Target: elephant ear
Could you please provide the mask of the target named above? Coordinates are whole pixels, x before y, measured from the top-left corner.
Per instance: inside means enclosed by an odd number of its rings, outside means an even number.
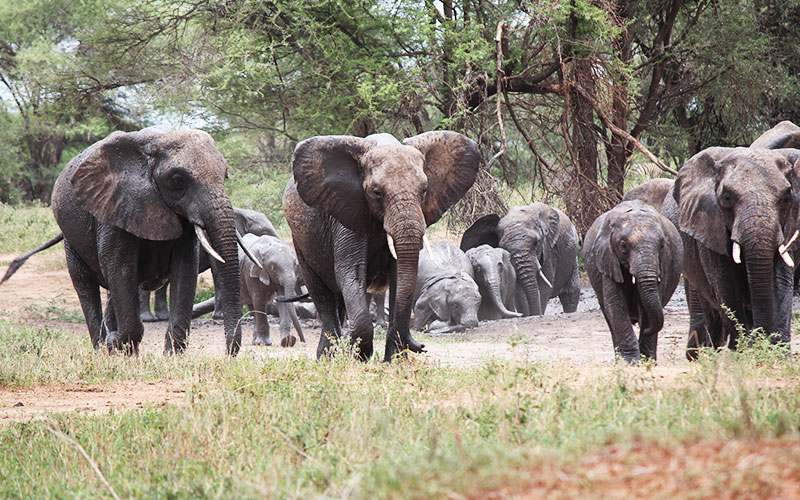
[[[298,194],[307,205],[324,211],[331,215],[347,228],[357,232],[366,232],[372,217],[363,189],[363,182],[360,158],[375,142],[352,136],[317,136],[305,140],[297,145],[294,152],[293,175],[297,185]]]
[[[800,197],[800,149],[782,149],[777,151],[782,154],[786,159],[786,163],[782,164],[779,168],[791,185],[792,205],[790,212],[782,228],[786,239],[790,238],[795,231],[800,227]]]
[[[161,133],[149,132],[114,133],[97,143],[72,160],[70,180],[76,196],[86,209],[101,222],[118,227],[140,238],[159,241],[177,239],[182,233],[181,221],[171,208],[165,203],[151,177],[154,162],[149,143]]]
[[[659,214],[658,219],[660,221],[663,234],[665,238],[665,245],[661,248],[659,256],[661,276],[662,280],[668,280],[672,272],[682,270],[683,254],[683,245],[680,235],[678,231],[669,219]],[[676,273],[679,280],[680,273]]]
[[[415,307],[415,311],[425,311],[430,310],[436,318],[446,322],[450,322],[450,313],[445,302],[436,299],[437,294],[441,295],[442,289],[442,283],[441,281],[426,289],[420,296],[417,301]]]
[[[470,249],[486,244],[496,248],[499,246],[499,238],[496,232],[496,228],[501,218],[496,214],[488,214],[476,220],[464,233],[461,238],[460,249],[465,252]]]
[[[604,214],[596,221],[597,227],[594,239],[590,241],[588,247],[585,251],[586,255],[594,263],[601,274],[611,277],[616,283],[622,283],[624,280],[621,267],[619,260],[613,250],[611,243],[614,226],[614,221],[610,218],[608,213]],[[587,239],[591,238],[587,232]],[[594,223],[590,231],[595,227]]]
[[[463,197],[466,192],[474,183],[481,160],[480,151],[476,142],[459,133],[448,131],[435,131],[424,133],[404,140],[403,143],[421,151],[424,157],[424,171],[428,180],[428,189],[422,207],[427,225],[435,224],[447,209]]]
[[[792,148],[800,148],[800,127],[789,121],[782,121],[764,133],[752,143],[750,147],[755,147],[769,149]]]
[[[546,240],[546,244],[549,251],[553,250],[561,235],[560,226],[560,213],[554,208],[546,205],[544,210],[540,211],[539,218],[540,227],[542,227]]]
[[[733,150],[732,149],[715,147],[704,150],[689,159],[681,168],[675,183],[673,195],[679,207],[679,229],[697,240],[702,244],[718,254],[727,255],[729,238],[726,228],[723,210],[718,202],[716,192],[723,170],[721,159]]]

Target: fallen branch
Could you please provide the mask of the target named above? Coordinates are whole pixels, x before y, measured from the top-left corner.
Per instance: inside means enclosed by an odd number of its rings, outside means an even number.
[[[58,438],[77,449],[87,461],[96,475],[109,491],[112,496],[115,500],[121,500],[111,485],[106,479],[99,468],[98,464],[93,460],[81,445],[80,443],[49,425],[44,427]]]

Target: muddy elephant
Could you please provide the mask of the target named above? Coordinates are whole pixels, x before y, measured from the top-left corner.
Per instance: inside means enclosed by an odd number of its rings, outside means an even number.
[[[502,248],[510,252],[516,273],[518,291],[517,310],[525,315],[543,315],[550,297],[558,296],[565,312],[575,312],[580,296],[580,286],[577,256],[578,250],[578,236],[575,227],[564,213],[539,201],[526,206],[514,207],[502,218],[495,214],[489,214],[477,220],[463,234],[460,247],[465,251],[483,244]]]
[[[331,348],[331,340],[342,337],[341,321],[345,308],[351,321],[349,338],[363,360],[373,354],[373,327],[368,308],[367,293],[389,289],[389,322],[384,359],[389,362],[394,355],[404,351],[421,352],[424,346],[413,339],[409,331],[413,294],[416,287],[418,256],[427,226],[436,222],[449,207],[461,198],[474,181],[481,158],[477,143],[460,134],[446,130],[420,134],[400,142],[389,134],[377,134],[362,138],[347,136],[318,136],[303,141],[294,149],[293,176],[285,189],[283,205],[304,279],[321,319],[323,333],[316,353],[321,356]]]
[[[623,197],[622,202],[626,201],[639,200],[652,206],[656,211],[660,212],[662,207],[663,201],[669,191],[674,183],[674,179],[656,178],[645,182],[629,190]]]
[[[517,280],[510,253],[506,250],[488,245],[481,245],[467,250],[466,255],[471,264],[474,278],[479,288],[482,299],[478,314],[479,320],[494,320],[521,316],[520,312],[516,312],[516,298]]]
[[[278,238],[278,234],[274,227],[265,214],[254,210],[233,207],[234,224],[239,235],[252,234],[259,236],[268,235]],[[150,291],[144,290],[139,290],[140,316],[143,322],[161,321],[168,319],[169,313],[167,301],[167,285],[155,292],[153,304],[153,311],[150,310]],[[198,272],[204,272],[211,267],[215,284],[217,271],[216,260],[210,257],[208,253],[201,247],[199,255]],[[223,313],[220,307],[215,307],[212,317],[216,319],[223,319]],[[222,304],[219,296],[218,287],[215,286],[215,304]]]
[[[240,291],[242,303],[246,305],[254,318],[253,345],[271,345],[267,315],[267,303],[277,295],[285,296],[295,294],[298,286],[299,267],[292,246],[273,236],[258,236],[247,233],[243,238],[246,245],[261,264],[261,269],[241,252],[239,256],[241,283]],[[276,302],[280,319],[280,345],[288,348],[295,344],[296,339],[291,330],[292,324],[300,337],[304,341],[303,331],[292,303]]]
[[[664,325],[663,308],[669,301],[680,279],[683,256],[683,247],[679,233],[673,224],[650,205],[638,200],[623,202],[598,217],[589,229],[584,239],[583,252],[586,271],[612,335],[615,353],[629,363],[636,363],[644,357],[656,360],[658,334]],[[640,329],[638,341],[632,327],[637,322]]]
[[[796,230],[800,188],[798,180],[800,151],[795,149],[727,148],[716,147],[704,150],[689,159],[680,170],[676,183],[664,201],[663,212],[680,231],[684,246],[683,269],[691,315],[687,357],[693,359],[699,346],[729,347],[735,349],[739,340],[737,329],[723,308],[728,308],[746,330],[760,328],[773,335],[773,340],[788,343],[790,339],[792,271],[794,264],[791,254],[785,247]]]
[[[172,284],[172,301],[165,341],[165,352],[181,352],[185,349],[197,279],[198,241],[220,262],[220,277],[227,353],[233,355],[240,349],[241,333],[237,325],[241,312],[237,247],[232,208],[224,187],[227,165],[208,133],[196,130],[165,131],[156,129],[128,133],[116,132],[96,143],[70,161],[56,181],[51,198],[55,218],[63,233],[67,265],[85,317],[92,344],[96,349],[104,344],[110,349],[121,349],[128,353],[136,353],[143,334],[143,327],[139,313],[138,289],[157,290],[168,281]],[[104,319],[99,287],[107,288],[109,297]]]
[[[414,298],[414,328],[419,330],[428,325],[434,329],[450,331],[478,326],[478,312],[481,302],[481,294],[472,274],[472,266],[466,255],[457,247],[445,241],[439,241],[419,253],[418,275]]]

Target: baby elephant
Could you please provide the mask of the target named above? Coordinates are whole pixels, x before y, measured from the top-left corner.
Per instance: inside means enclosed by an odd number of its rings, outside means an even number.
[[[682,267],[683,247],[679,234],[672,223],[647,204],[637,200],[623,202],[601,216],[594,222],[585,236],[583,251],[587,273],[611,332],[615,352],[629,363],[637,363],[642,355],[656,360],[657,336],[663,325],[663,307],[670,299],[679,281]],[[639,322],[640,333],[638,343],[631,324]]]
[[[440,241],[430,246],[431,255],[424,248],[419,254],[418,276],[414,298],[414,328],[419,329],[428,325],[443,332],[478,326],[478,311],[481,301],[481,295],[472,275],[472,267],[467,257],[459,248],[445,241]],[[441,321],[441,328],[437,328]]]
[[[299,268],[297,260],[291,247],[280,239],[272,236],[258,236],[251,234],[245,234],[243,240],[255,257],[261,262],[263,269],[259,269],[241,250],[239,255],[241,283],[240,293],[242,302],[254,316],[254,326],[253,345],[271,345],[268,322],[266,317],[267,303],[276,295],[292,295],[296,293]],[[278,302],[277,306],[280,318],[280,340],[282,347],[292,347],[296,341],[291,331],[291,323],[295,327],[301,341],[305,341],[300,323],[293,304]]]
[[[518,317],[523,314],[516,312],[516,273],[512,262],[510,253],[504,249],[484,244],[468,250],[465,254],[471,263],[475,280],[479,287],[482,299],[478,314],[479,320],[493,320],[507,318]]]

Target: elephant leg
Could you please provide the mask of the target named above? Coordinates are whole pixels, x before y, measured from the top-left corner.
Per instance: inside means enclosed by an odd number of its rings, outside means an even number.
[[[567,313],[574,313],[577,309],[580,298],[580,278],[578,268],[577,256],[576,258],[575,265],[569,281],[565,286],[562,292],[558,296],[564,312]]]
[[[150,292],[146,290],[140,290],[138,291],[139,301],[140,319],[144,322],[154,322],[159,319],[151,312],[150,307]]]
[[[113,308],[113,314],[116,319],[117,330],[107,330],[105,342],[108,351],[121,350],[127,355],[133,355],[138,354],[138,347],[143,335],[144,328],[139,315],[138,278],[138,266],[140,243],[138,238],[118,228],[115,228],[99,235],[98,247],[103,249],[100,261],[101,269],[108,282],[109,296],[112,300]]]
[[[604,316],[611,331],[613,346],[616,354],[628,363],[633,364],[640,360],[639,342],[633,330],[626,300],[621,286],[611,278],[604,275],[602,284],[603,288],[601,306]]]
[[[698,292],[685,281],[684,285],[690,317],[689,335],[687,343],[686,356],[689,361],[693,361],[697,359],[697,353],[699,348],[704,347],[712,347],[712,343],[702,302]]]
[[[385,302],[385,292],[379,292],[371,295],[376,308],[376,315],[375,324],[384,328],[386,328],[388,325],[386,317]]]
[[[334,244],[334,254],[336,258],[334,263],[337,285],[341,291],[342,303],[345,307],[350,326],[348,334],[351,344],[357,349],[359,360],[366,361],[373,355],[373,339],[374,331],[369,309],[369,299],[366,289],[366,263],[367,245],[366,238],[358,237],[335,239]]]
[[[102,327],[103,317],[100,289],[94,273],[75,252],[66,240],[64,242],[67,266],[74,288],[79,299],[93,348],[97,351],[105,342],[105,333]]]
[[[113,301],[111,293],[108,293],[105,307],[104,312],[103,328],[104,332],[112,332],[116,333],[118,329],[118,326],[114,309]]]
[[[190,233],[186,232],[174,245],[170,262],[170,289],[169,322],[165,337],[165,354],[183,353],[187,345],[187,339],[190,329],[192,308],[196,291],[198,262],[197,242]],[[233,343],[237,346],[241,345],[241,327],[237,325],[234,334]]]
[[[270,336],[268,318],[266,310],[266,294],[259,291],[252,294],[253,298],[253,307],[249,307],[254,319],[253,344],[271,346],[272,342]]]
[[[321,332],[317,350],[317,359],[332,353],[333,341],[337,341],[342,336],[341,325],[337,311],[338,303],[338,296],[329,289],[315,272],[308,265],[300,249],[296,248],[298,263],[307,289],[314,303],[321,325]]]
[[[292,307],[292,304],[282,303],[278,303],[278,307],[280,322],[280,343],[282,347],[293,347],[295,344],[297,339],[292,333],[292,324],[289,311],[289,307]]]
[[[158,321],[164,321],[169,319],[169,313],[167,297],[167,289],[168,285],[164,285],[164,286],[155,292],[154,312],[156,317]]]

